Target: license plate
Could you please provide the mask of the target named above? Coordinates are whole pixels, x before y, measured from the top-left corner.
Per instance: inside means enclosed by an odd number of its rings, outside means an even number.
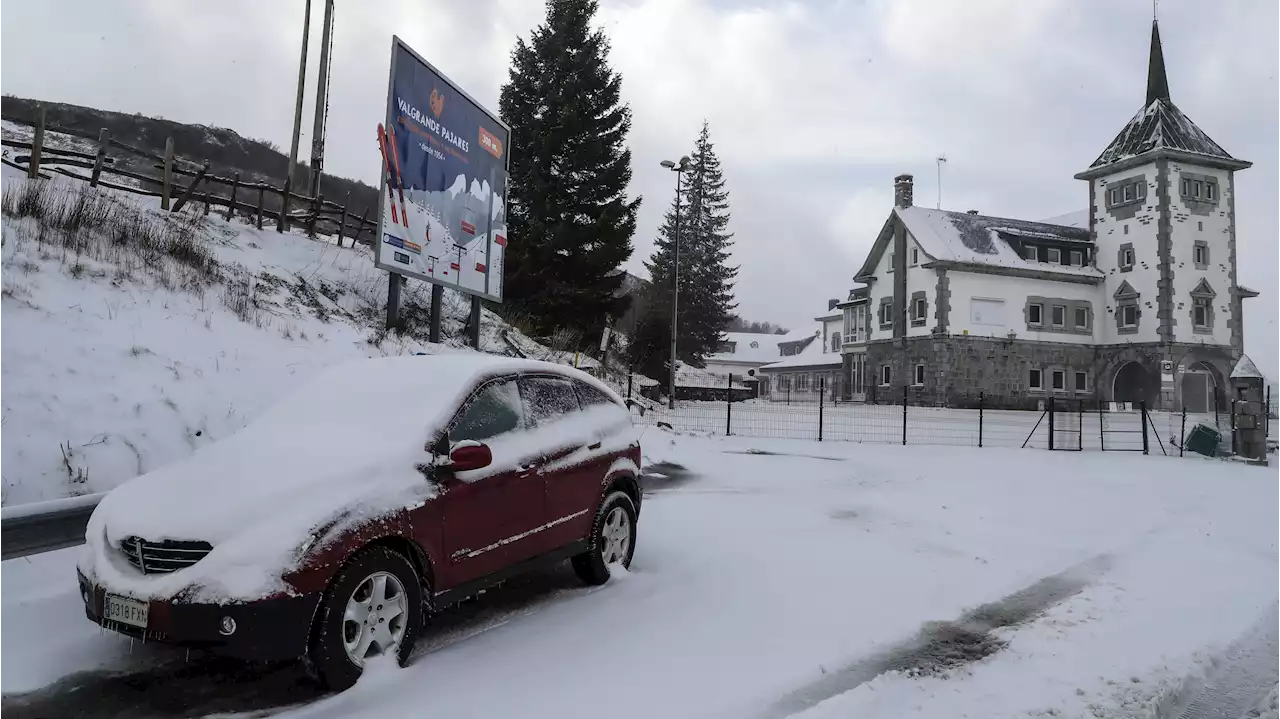
[[[107,594],[105,598],[104,609],[104,619],[146,629],[148,623],[149,603],[143,602],[117,595]]]

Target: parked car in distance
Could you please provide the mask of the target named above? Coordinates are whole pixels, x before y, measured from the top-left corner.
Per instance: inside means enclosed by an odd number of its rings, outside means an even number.
[[[562,365],[473,354],[375,358],[330,369],[238,432],[199,450],[188,459],[130,480],[104,496],[89,522],[77,572],[87,618],[121,634],[257,660],[301,658],[316,678],[339,691],[355,683],[369,657],[391,654],[404,664],[428,615],[527,569],[566,558],[589,585],[608,581],[611,565],[630,566],[642,497],[637,480],[641,458],[638,437],[622,399],[594,377]]]

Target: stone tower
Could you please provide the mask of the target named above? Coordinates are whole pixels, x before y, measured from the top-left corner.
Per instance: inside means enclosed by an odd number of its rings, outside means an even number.
[[[1220,391],[1243,346],[1241,298],[1257,294],[1239,289],[1236,283],[1236,228],[1234,206],[1234,173],[1252,164],[1233,157],[1190,120],[1171,100],[1158,25],[1152,22],[1146,102],[1088,169],[1074,176],[1089,183],[1090,228],[1097,240],[1096,266],[1105,273],[1103,309],[1099,316],[1101,344],[1129,349],[1126,362],[1142,357],[1148,386],[1143,394],[1154,399],[1158,383],[1162,405],[1177,397],[1179,380],[1170,377],[1178,368],[1203,362]]]

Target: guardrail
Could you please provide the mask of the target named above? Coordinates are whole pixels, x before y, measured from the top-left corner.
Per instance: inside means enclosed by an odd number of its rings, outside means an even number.
[[[27,504],[0,509],[0,553],[5,560],[76,546],[84,543],[85,529],[92,513],[104,495],[100,493]]]

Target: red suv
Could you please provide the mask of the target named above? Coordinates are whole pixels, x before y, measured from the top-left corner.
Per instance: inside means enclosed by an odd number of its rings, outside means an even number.
[[[338,690],[354,684],[368,658],[386,653],[404,663],[422,626],[434,611],[537,565],[568,559],[585,583],[607,582],[611,564],[630,565],[642,495],[638,485],[640,446],[627,409],[615,392],[585,373],[549,363],[463,354],[373,359],[331,369],[245,428],[178,463],[128,481],[105,496],[89,522],[78,574],[87,617],[123,634],[251,659],[302,658],[317,679]]]

